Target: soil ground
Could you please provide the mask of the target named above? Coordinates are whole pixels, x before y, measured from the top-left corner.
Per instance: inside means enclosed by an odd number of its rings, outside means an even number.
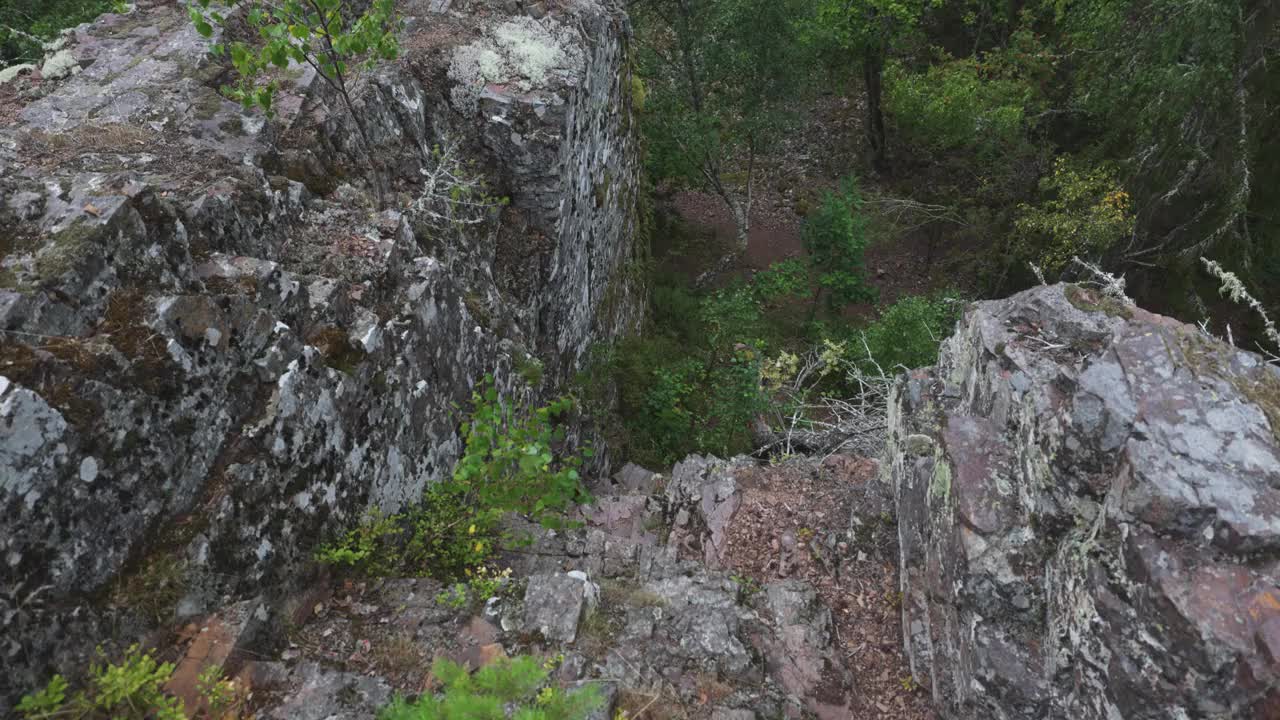
[[[799,578],[811,584],[832,613],[836,645],[855,680],[850,720],[936,720],[926,691],[914,684],[903,650],[899,588],[896,568],[897,538],[891,515],[868,500],[868,483],[876,483],[877,461],[834,454],[816,470],[809,460],[747,469],[735,475],[744,498],[729,526],[726,561],[734,572],[759,584],[783,578]],[[859,517],[852,547],[838,540],[850,528],[850,517]]]

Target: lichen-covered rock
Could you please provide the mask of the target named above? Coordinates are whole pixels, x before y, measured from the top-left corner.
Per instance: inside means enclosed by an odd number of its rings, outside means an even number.
[[[1078,287],[1057,285],[970,307],[942,351],[938,367],[911,373],[896,385],[891,404],[886,473],[898,501],[905,640],[917,678],[928,685],[945,717],[1027,719],[1070,717],[1086,720],[1277,717],[1280,712],[1280,404],[1280,370],[1187,326]]]
[[[584,580],[561,573],[534,575],[528,579],[524,598],[524,627],[527,632],[537,632],[551,642],[570,643],[576,638],[579,624],[586,604],[587,585]]]
[[[315,663],[306,662],[291,670],[279,682],[289,689],[279,704],[267,710],[260,716],[268,720],[330,720],[334,718],[369,720],[377,716],[379,710],[392,700],[392,690],[383,679],[362,674],[329,670]]]
[[[551,530],[510,518],[508,530],[531,540],[503,554],[505,588],[470,605],[436,600],[446,585],[430,579],[350,580],[299,605],[316,613],[300,620],[281,659],[250,662],[238,673],[255,699],[254,711],[259,717],[282,718],[319,708],[340,717],[371,717],[372,702],[387,685],[401,695],[422,693],[433,658],[446,658],[476,668],[501,658],[528,655],[545,659],[553,681],[567,688],[596,687],[605,703],[589,717],[604,720],[662,703],[692,717],[845,719],[862,710],[844,690],[849,681],[829,607],[810,584],[796,579],[772,581],[763,588],[702,564],[700,551],[681,557],[674,547],[634,539],[631,528],[587,517],[586,526]],[[711,488],[749,463],[699,457],[686,462],[688,483],[698,476]],[[646,518],[648,532],[665,535],[671,513],[658,512]],[[662,497],[618,495],[620,505],[638,507]],[[336,692],[354,679],[356,673],[369,676],[351,690]],[[699,501],[679,507],[695,517],[701,514]],[[346,695],[353,702],[346,708],[334,704]]]
[[[54,673],[84,667],[99,639],[126,642],[151,625],[207,613],[232,597],[267,592],[268,604],[308,568],[315,545],[371,508],[393,511],[418,497],[428,482],[447,475],[460,451],[457,413],[477,379],[491,372],[503,393],[552,394],[571,376],[588,346],[637,326],[641,305],[634,272],[638,157],[632,136],[625,17],[614,6],[587,0],[549,13],[570,32],[579,63],[511,103],[533,155],[488,140],[512,131],[515,115],[469,113],[453,105],[446,70],[451,49],[505,21],[481,1],[453,11],[447,3],[407,3],[403,59],[356,80],[357,108],[368,134],[377,180],[372,182],[354,123],[308,68],[284,71],[272,122],[218,95],[229,69],[214,62],[180,5],[147,2],[74,30],[65,51],[81,70],[19,110],[16,125],[0,128],[0,532],[0,665],[0,707]],[[441,238],[418,232],[408,205],[445,132],[485,171],[495,193],[512,196],[500,222]],[[515,364],[541,358],[543,382],[526,392]],[[522,195],[536,169],[541,196]]]

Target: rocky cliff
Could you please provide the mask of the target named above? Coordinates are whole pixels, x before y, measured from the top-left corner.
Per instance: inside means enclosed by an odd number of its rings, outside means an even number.
[[[1039,287],[1002,301],[977,303],[967,311],[934,368],[916,371],[897,384],[891,404],[886,477],[895,491],[898,509],[904,637],[914,673],[929,689],[947,718],[1080,719],[1280,718],[1280,369],[1190,327],[1078,286]]]
[[[76,63],[68,80],[27,83],[0,134],[0,629],[0,699],[44,681],[53,670],[84,665],[96,642],[205,612],[229,600],[289,586],[318,540],[373,507],[391,510],[418,497],[426,483],[449,472],[459,450],[454,409],[487,371],[510,393],[524,385],[514,367],[540,382],[531,392],[552,392],[570,376],[591,343],[629,331],[639,323],[636,157],[625,17],[611,6],[578,0],[535,22],[512,5],[406,2],[402,58],[357,80],[357,108],[368,131],[378,182],[370,183],[356,128],[309,69],[289,68],[271,122],[226,100],[215,90],[229,79],[176,4],[148,3],[75,30],[65,51]],[[486,174],[492,193],[511,197],[511,205],[463,228],[432,226],[411,210],[443,147]],[[502,61],[468,74],[467,59],[481,49]],[[382,204],[369,187],[384,186]]]

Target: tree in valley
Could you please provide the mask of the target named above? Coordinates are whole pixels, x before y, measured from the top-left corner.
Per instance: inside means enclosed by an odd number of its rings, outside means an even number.
[[[746,248],[761,159],[796,122],[796,104],[810,85],[812,63],[799,36],[801,18],[805,17],[807,4],[801,0],[636,0],[630,8],[638,28],[640,67],[649,87],[643,119],[647,137],[650,167],[656,179],[685,183],[712,193],[725,203],[735,223],[738,252]]]
[[[1077,68],[1072,80],[1074,105],[1099,132],[1098,150],[1122,161],[1137,215],[1133,233],[1117,246],[1110,262],[1119,268],[1193,268],[1197,257],[1212,252],[1238,268],[1249,269],[1257,260],[1279,268],[1280,234],[1270,209],[1279,198],[1272,189],[1280,178],[1273,139],[1280,130],[1280,118],[1273,109],[1280,96],[1274,65],[1280,53],[1280,5],[1268,0],[1101,0],[1061,5],[1056,20],[1063,32],[1062,42]]]
[[[850,303],[875,300],[877,294],[875,288],[868,283],[865,276],[864,255],[868,242],[867,219],[863,211],[863,201],[855,179],[848,178],[842,182],[839,193],[825,192],[819,207],[806,219],[802,229],[802,237],[811,267],[817,275],[817,289],[814,294],[812,314],[816,312],[819,301],[824,293],[831,308],[835,309]]]
[[[914,36],[927,9],[937,4],[939,0],[819,0],[817,12],[809,28],[810,43],[826,54],[828,63],[841,71],[847,67],[860,67],[866,96],[865,133],[873,166],[883,168],[887,152],[883,105],[884,73],[890,54]]]

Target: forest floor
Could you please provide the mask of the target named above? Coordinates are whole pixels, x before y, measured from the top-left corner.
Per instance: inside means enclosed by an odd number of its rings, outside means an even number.
[[[849,720],[934,720],[928,692],[914,683],[903,648],[900,594],[896,564],[897,536],[887,496],[866,487],[877,481],[878,461],[834,454],[821,463],[822,472],[814,473],[808,463],[788,463],[744,469],[736,475],[743,500],[729,525],[725,562],[732,571],[762,585],[779,578],[801,579],[813,586],[824,604],[831,610],[837,652],[854,678]],[[848,532],[853,517],[853,542],[830,542]]]
[[[735,259],[712,284],[721,285],[733,278],[745,278],[783,260],[807,256],[800,233],[806,213],[818,206],[824,192],[837,190],[841,177],[856,176],[864,193],[879,194],[880,188],[860,154],[862,108],[859,99],[832,95],[820,97],[805,114],[805,121],[764,161],[755,189],[747,251]],[[728,208],[717,195],[698,190],[683,190],[663,196],[662,211],[668,214],[668,237],[655,238],[655,255],[660,261],[660,271],[680,275],[691,281],[734,249],[736,229]],[[888,217],[878,217],[873,203],[868,205],[872,225],[865,263],[868,279],[878,292],[880,305],[890,304],[902,297],[925,294],[957,285],[956,275],[946,269],[941,252],[931,251],[929,233],[921,227],[903,228]],[[848,320],[862,320],[875,318],[875,304],[863,303],[848,306],[842,314]]]

